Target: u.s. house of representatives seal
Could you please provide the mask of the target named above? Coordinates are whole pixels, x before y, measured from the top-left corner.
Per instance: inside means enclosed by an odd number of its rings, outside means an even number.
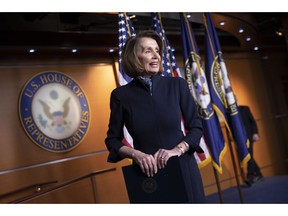
[[[77,83],[73,79],[62,73],[58,72],[44,72],[34,76],[27,82],[22,90],[19,101],[19,113],[22,125],[25,131],[32,141],[45,150],[53,152],[66,152],[71,150],[78,146],[85,136],[89,127],[90,119],[89,104],[83,91]]]

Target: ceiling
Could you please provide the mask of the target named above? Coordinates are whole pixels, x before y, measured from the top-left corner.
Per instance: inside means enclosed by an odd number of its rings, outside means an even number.
[[[27,55],[27,49],[33,48],[37,50],[37,55],[62,56],[71,55],[70,50],[75,47],[79,50],[77,55],[101,55],[107,52],[111,48],[117,49],[118,43],[118,13],[73,13],[67,12],[65,13],[0,13],[1,24],[0,33],[0,40],[1,56]],[[288,14],[284,13],[212,13],[212,18],[217,29],[222,50],[228,52],[252,51],[254,46],[258,46],[263,50],[283,51],[287,50],[287,46],[284,37],[276,35],[274,31],[283,31],[282,21]],[[179,13],[161,13],[162,21],[166,34],[171,45],[177,50],[181,50],[181,24],[179,18]],[[190,18],[197,43],[201,50],[204,45],[205,30],[202,21],[202,13],[192,13]],[[133,20],[133,25],[136,31],[152,28],[152,21],[150,13],[126,13],[129,15],[137,15]],[[239,35],[238,30],[241,27],[245,28],[245,33]],[[253,39],[249,42],[245,41],[246,36],[250,36]],[[226,25],[222,26],[218,25],[220,21],[225,21]]]

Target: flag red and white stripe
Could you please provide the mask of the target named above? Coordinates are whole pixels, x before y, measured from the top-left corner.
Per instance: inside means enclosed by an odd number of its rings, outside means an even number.
[[[135,36],[136,34],[134,28],[130,19],[127,15],[128,14],[124,13],[120,12],[118,15],[118,33],[119,37],[118,38],[119,42],[118,46],[119,50],[119,62],[118,77],[118,81],[120,86],[124,85],[128,83],[132,80],[124,71],[122,67],[122,63],[121,56],[122,50],[126,42],[131,36]],[[129,147],[133,147],[133,140],[131,136],[127,130],[125,126],[124,126],[123,130],[124,136],[123,143]]]

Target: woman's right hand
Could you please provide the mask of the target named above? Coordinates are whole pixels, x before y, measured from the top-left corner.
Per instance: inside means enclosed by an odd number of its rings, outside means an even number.
[[[140,151],[136,150],[135,150],[132,155],[132,159],[139,165],[143,173],[147,175],[148,177],[152,177],[158,172],[157,163],[153,155],[146,154]]]

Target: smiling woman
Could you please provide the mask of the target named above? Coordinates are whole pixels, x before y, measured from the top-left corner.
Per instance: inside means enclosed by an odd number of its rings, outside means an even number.
[[[159,47],[157,43],[154,39],[147,37],[148,38],[144,37],[140,39],[140,44],[137,50],[137,56],[139,59],[141,64],[144,65],[145,72],[146,73],[142,75],[145,76],[150,77],[154,73],[158,73],[160,69],[161,59],[161,57],[159,53]]]
[[[131,37],[126,43],[122,52],[122,65],[124,70],[126,74],[132,78],[136,77],[140,75],[142,76],[148,72],[151,66],[151,70],[155,66],[155,62],[158,66],[157,67],[152,70],[156,73],[163,73],[163,67],[161,63],[162,57],[158,54],[163,52],[163,46],[161,38],[153,31],[145,31],[139,33],[137,37]],[[150,64],[154,65],[153,67]]]
[[[187,203],[205,203],[205,196],[201,176],[194,156],[194,152],[204,153],[199,144],[203,132],[202,127],[202,123],[198,115],[195,103],[185,80],[179,77],[167,77],[161,76],[163,70],[162,65],[162,55],[163,47],[161,38],[155,31],[142,31],[134,37],[129,38],[124,47],[122,54],[122,63],[124,71],[131,77],[134,78],[131,82],[124,86],[114,89],[111,94],[110,105],[111,110],[109,126],[105,142],[109,151],[108,162],[117,162],[125,158],[133,159],[133,165],[141,169],[142,174],[151,178],[160,176],[158,172],[160,169],[167,170],[172,169],[168,162],[173,158],[178,157],[180,166],[174,172],[180,172],[186,189],[188,198]],[[133,139],[134,148],[127,147],[122,141],[124,137],[123,132],[124,124]],[[184,135],[181,129],[181,124],[182,116],[187,133]],[[166,195],[174,195],[173,188],[169,191],[165,191]],[[175,202],[181,200],[180,195],[175,195]],[[165,198],[163,195],[157,202],[164,202]],[[163,176],[166,177],[164,184],[171,179],[167,176]],[[173,116],[169,115],[171,110],[173,110]]]

